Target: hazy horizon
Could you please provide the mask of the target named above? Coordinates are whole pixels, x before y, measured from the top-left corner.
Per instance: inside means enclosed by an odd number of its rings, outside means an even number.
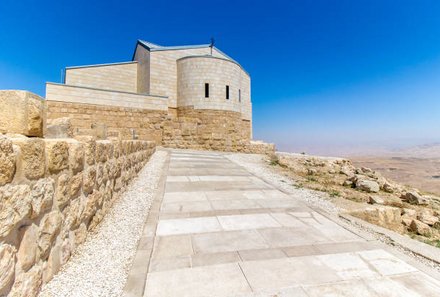
[[[276,143],[280,150],[336,155],[394,149],[402,147],[440,142],[440,2],[431,0],[411,1],[374,0],[308,1],[304,0],[260,2],[250,1],[211,1],[208,6],[204,1],[162,2],[129,1],[122,6],[119,1],[93,1],[79,0],[71,4],[49,1],[1,1],[0,36],[0,89],[25,89],[44,96],[45,81],[60,82],[62,69],[68,66],[130,61],[137,38],[164,45],[208,44],[212,35],[216,41],[216,46],[236,60],[250,73],[252,80],[252,91],[254,138]]]
[[[419,149],[426,147],[434,147],[438,150],[438,154],[440,157],[440,141],[419,141],[415,140],[413,141],[391,142],[387,144],[382,142],[374,143],[375,142],[356,144],[357,143],[349,144],[328,144],[324,145],[320,144],[287,144],[282,142],[278,143],[276,147],[278,151],[296,153],[305,153],[309,155],[316,155],[340,157],[376,156],[404,155],[408,150]],[[420,157],[424,157],[421,152]],[[415,157],[414,154],[410,157]]]

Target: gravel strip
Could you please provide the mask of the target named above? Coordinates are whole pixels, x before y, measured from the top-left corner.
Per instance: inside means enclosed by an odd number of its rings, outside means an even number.
[[[43,297],[50,296],[121,296],[136,250],[138,242],[141,236],[143,227],[159,181],[167,155],[166,151],[157,151],[146,165],[139,173],[138,177],[132,181],[126,192],[116,201],[95,232],[89,234],[85,243],[80,246],[72,257],[56,276],[43,287],[39,296]]]
[[[295,187],[295,182],[288,178],[280,174],[275,172],[275,169],[265,166],[266,162],[263,155],[249,154],[227,154],[226,157],[230,160],[245,168],[247,170],[253,174],[265,180],[266,180],[280,188],[284,191],[293,195],[311,206],[317,207],[331,214],[339,214],[340,209],[325,198],[327,194],[309,189]]]

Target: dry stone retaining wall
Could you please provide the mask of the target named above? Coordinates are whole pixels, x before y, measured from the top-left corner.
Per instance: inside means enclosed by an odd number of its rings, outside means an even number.
[[[67,262],[76,247],[84,241],[89,231],[99,223],[112,204],[146,163],[156,148],[154,142],[135,140],[96,140],[89,136],[83,136],[76,139],[53,139],[31,138],[20,136],[9,137],[0,135],[0,296],[35,296],[43,283],[48,282],[63,264]]]
[[[123,139],[133,139],[133,133],[141,140],[149,140],[154,141],[160,145],[162,141],[162,131],[164,123],[167,119],[168,115],[166,111],[133,108],[99,105],[63,102],[51,101],[47,101],[47,113],[48,121],[64,117],[70,117],[74,135],[96,135],[95,129],[98,124],[104,124],[107,129],[107,134],[112,137],[119,137]]]
[[[215,110],[201,110],[190,107],[182,107],[177,109],[177,117],[171,119],[164,125],[163,138],[163,144],[168,147],[179,148],[200,149],[226,151],[244,151],[245,146],[249,143],[251,126],[250,121],[243,120],[238,112]]]
[[[180,148],[246,152],[251,153],[273,153],[275,149],[273,144],[251,141],[251,122],[242,118],[240,113],[226,110],[195,109],[191,107],[171,108],[165,111],[107,106],[51,101],[47,101],[47,111],[49,121],[59,118],[70,117],[74,135],[97,135],[96,126],[103,123],[107,128],[107,132],[109,136],[129,139],[133,137],[133,132],[138,139],[155,141],[157,145],[163,145],[167,147]]]

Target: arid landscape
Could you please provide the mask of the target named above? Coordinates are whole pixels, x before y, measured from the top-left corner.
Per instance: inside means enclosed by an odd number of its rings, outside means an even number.
[[[391,179],[397,182],[417,188],[424,192],[440,194],[440,144],[435,144],[431,145],[423,145],[386,153],[379,155],[362,156],[350,157],[356,167],[367,167],[380,172],[387,178]]]

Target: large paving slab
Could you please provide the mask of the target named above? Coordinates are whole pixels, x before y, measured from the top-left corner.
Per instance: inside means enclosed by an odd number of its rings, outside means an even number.
[[[283,192],[248,172],[219,153],[172,150],[162,199],[151,212],[143,235],[151,241],[149,254],[142,249],[136,257],[134,268],[146,271],[136,279],[137,284],[126,296],[305,296],[440,296],[440,283],[437,277],[428,276],[429,271],[406,256],[397,252],[378,242],[366,239],[344,228],[324,215],[306,206],[298,199]]]

